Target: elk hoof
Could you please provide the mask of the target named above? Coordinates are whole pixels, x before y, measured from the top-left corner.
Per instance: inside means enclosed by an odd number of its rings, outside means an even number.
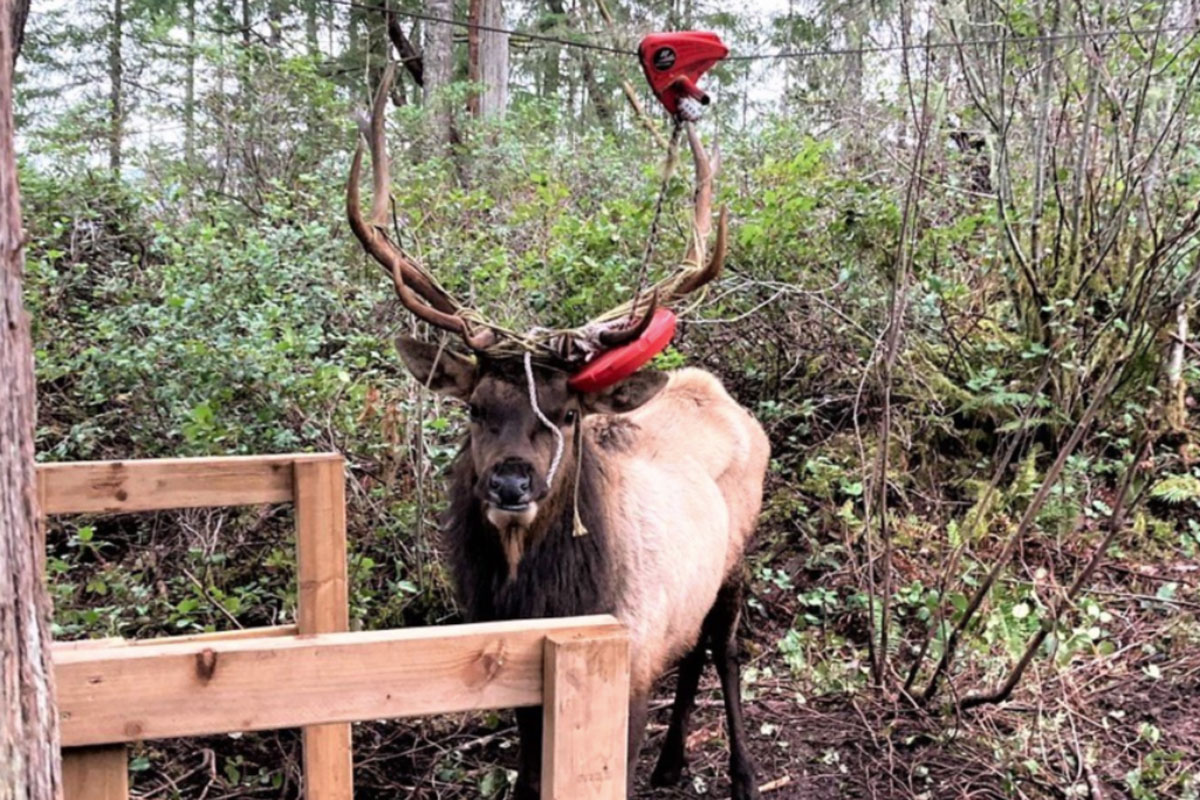
[[[682,779],[684,764],[681,760],[660,758],[651,776],[650,782],[653,787],[658,788],[677,786]]]
[[[757,783],[753,775],[744,775],[734,774],[731,779],[731,800],[761,800],[761,798]]]

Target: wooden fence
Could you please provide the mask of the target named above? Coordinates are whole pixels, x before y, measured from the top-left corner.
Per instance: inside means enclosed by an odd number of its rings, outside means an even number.
[[[464,711],[544,705],[543,798],[612,800],[625,797],[629,670],[627,635],[612,617],[600,616],[348,633],[344,463],[338,454],[295,455],[48,464],[37,468],[42,514],[114,513],[293,502],[295,507],[299,596],[296,625],[136,641],[109,639],[56,643],[53,650],[62,736],[66,800],[129,800],[126,744],[138,740],[303,727],[305,797],[309,800],[351,800],[353,793],[350,722]]]

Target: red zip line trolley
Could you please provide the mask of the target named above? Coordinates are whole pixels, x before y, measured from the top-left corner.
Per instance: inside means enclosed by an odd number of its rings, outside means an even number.
[[[655,96],[676,121],[699,119],[703,106],[710,104],[710,97],[697,85],[702,75],[729,54],[729,49],[714,32],[685,31],[681,32],[648,34],[640,43],[637,51],[644,74]],[[659,307],[655,312],[647,328],[638,339],[626,345],[603,353],[574,374],[568,381],[573,389],[583,392],[593,392],[615,384],[637,371],[668,345],[675,334],[677,319],[675,313],[667,308]]]
[[[708,105],[711,98],[696,84],[701,76],[729,54],[729,49],[714,32],[690,32],[648,34],[639,45],[637,53],[646,78],[656,96],[669,113],[676,117],[682,115],[689,119],[699,118],[699,108],[689,108],[689,102]]]

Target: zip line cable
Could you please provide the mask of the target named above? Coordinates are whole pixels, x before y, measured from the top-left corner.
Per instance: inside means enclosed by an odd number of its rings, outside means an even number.
[[[987,45],[1014,45],[1092,39],[1108,39],[1124,36],[1144,36],[1178,32],[1200,33],[1200,22],[1148,28],[1115,28],[1071,31],[1054,34],[1022,36],[1005,36],[979,39],[841,48],[817,48],[798,50],[784,50],[779,52],[728,56],[727,61],[746,61],[820,57],[943,49]],[[330,4],[370,11],[391,13],[397,16],[456,27],[505,34],[516,37],[548,42],[564,46],[619,55],[638,56],[636,50],[559,37],[551,35],[436,16],[420,12],[358,2],[354,0],[324,0]]]
[[[742,61],[816,57],[943,49],[973,46],[1005,44],[1012,45],[1060,41],[1152,35],[1174,32],[1200,32],[1200,24],[1182,24],[1152,28],[1137,28],[1103,29],[1092,31],[1073,31],[1056,34],[1025,36],[999,37],[956,41],[927,42],[904,45],[869,46],[850,48],[812,49],[748,55],[729,55],[727,61]]]
[[[852,48],[817,48],[742,55],[729,55],[727,61],[749,61],[836,56],[943,49],[987,45],[1034,43],[1091,39],[1109,39],[1121,36],[1146,36],[1185,31],[1200,36],[1200,22],[1148,28],[1114,28],[1089,31],[1072,31],[1045,35],[1002,37],[893,45],[868,46]],[[385,11],[403,17],[468,29],[508,34],[516,37],[548,42],[564,46],[619,55],[638,56],[638,51],[583,41],[435,16],[423,13],[358,2],[354,0],[323,0],[330,4],[370,11]],[[170,126],[122,132],[125,137],[135,137],[182,129],[185,125]]]
[[[360,3],[349,0],[324,0],[330,4],[371,11],[392,13],[397,16],[468,29],[507,34],[511,36],[548,42],[570,47],[600,51],[620,55],[638,55],[633,50],[562,38],[551,35],[487,25],[449,18],[439,17],[419,12],[400,9],[393,9],[383,6]]]

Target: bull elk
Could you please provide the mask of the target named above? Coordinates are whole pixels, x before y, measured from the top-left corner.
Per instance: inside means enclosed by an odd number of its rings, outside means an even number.
[[[695,368],[665,373],[646,369],[603,391],[580,393],[567,383],[571,373],[592,356],[637,338],[658,303],[676,301],[716,277],[723,265],[727,220],[722,210],[712,257],[706,260],[706,240],[711,229],[712,167],[695,130],[687,128],[697,176],[693,215],[694,233],[681,271],[597,322],[572,331],[518,336],[492,325],[451,297],[419,264],[386,236],[389,170],[383,129],[390,70],[386,71],[365,134],[373,160],[373,216],[364,221],[358,196],[364,146],[355,152],[347,189],[347,215],[358,240],[390,277],[403,305],[420,319],[460,337],[468,354],[409,338],[396,343],[405,365],[420,384],[468,404],[470,420],[466,441],[453,464],[449,507],[444,521],[445,545],[462,607],[473,621],[612,613],[627,626],[631,642],[630,775],[631,784],[653,683],[676,663],[679,669],[671,722],[651,781],[657,786],[678,782],[684,769],[688,722],[708,648],[712,651],[724,696],[729,735],[732,797],[739,800],[759,797],[742,718],[736,637],[743,592],[743,560],[760,508],[770,444],[758,423],[732,399],[715,376]],[[541,717],[536,708],[516,712],[522,751],[515,796],[525,799],[539,796]]]

